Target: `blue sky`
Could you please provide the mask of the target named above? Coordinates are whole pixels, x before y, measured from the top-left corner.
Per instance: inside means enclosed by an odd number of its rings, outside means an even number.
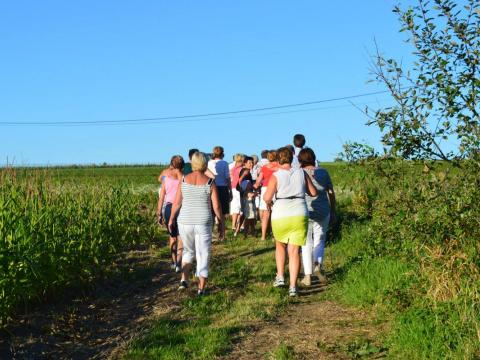
[[[0,122],[97,121],[159,117],[227,111],[320,100],[384,90],[376,84],[369,84],[369,52],[373,51],[375,37],[382,51],[393,57],[408,59],[410,49],[399,32],[398,20],[391,11],[395,1],[243,1],[239,2],[215,1],[20,1],[0,2]],[[303,133],[320,160],[332,160],[347,140],[364,140],[379,148],[380,133],[377,129],[365,126],[366,118],[346,100],[290,110],[303,110],[280,114],[271,112],[257,116],[227,116],[188,122],[140,123],[122,126],[0,126],[0,164],[13,161],[15,165],[111,163],[150,163],[167,162],[172,154],[186,155],[188,148],[196,147],[209,152],[214,145],[223,145],[229,158],[235,152],[253,153],[287,144],[296,132]],[[390,103],[387,94],[354,99],[359,106],[385,106]]]

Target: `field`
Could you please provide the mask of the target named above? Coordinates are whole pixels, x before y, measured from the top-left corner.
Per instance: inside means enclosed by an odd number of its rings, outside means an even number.
[[[363,165],[336,163],[323,164],[330,172],[337,193],[339,224],[330,234],[326,257],[329,282],[327,287],[316,284],[310,289],[302,289],[299,299],[289,300],[285,291],[270,287],[275,271],[273,243],[251,238],[233,239],[230,233],[226,243],[214,245],[210,294],[197,299],[192,292],[176,293],[177,277],[169,272],[165,232],[156,225],[154,217],[157,192],[157,178],[162,166],[34,169],[4,169],[0,174],[0,268],[0,318],[5,340],[0,343],[1,358],[12,356],[6,349],[16,349],[18,355],[69,356],[85,346],[83,358],[112,356],[133,359],[160,358],[306,358],[474,358],[480,356],[479,197],[477,172],[454,169],[443,163],[431,169],[412,163],[383,162]],[[131,313],[108,315],[112,326],[95,321],[83,322],[78,313],[100,320],[100,302],[108,314],[105,296],[96,290],[113,284],[116,288],[107,296],[109,304],[125,303]],[[27,345],[22,325],[25,321],[42,323]],[[125,340],[120,344],[107,342],[109,333]],[[47,324],[40,318],[47,310],[53,320]],[[94,343],[101,332],[105,333],[104,342]],[[35,346],[35,340],[44,343],[44,348]],[[68,350],[72,341],[77,347]],[[76,301],[85,304],[85,311]]]

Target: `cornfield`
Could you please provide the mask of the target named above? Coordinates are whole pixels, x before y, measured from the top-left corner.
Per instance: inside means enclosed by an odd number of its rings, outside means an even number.
[[[95,179],[89,182],[84,179],[77,181],[73,176],[67,181],[58,181],[47,171],[17,172],[11,169],[0,170],[0,327],[5,325],[15,310],[24,309],[30,304],[65,288],[90,282],[109,266],[117,253],[139,240],[141,233],[150,226],[149,220],[139,209],[142,197],[134,194],[128,184],[116,181]]]

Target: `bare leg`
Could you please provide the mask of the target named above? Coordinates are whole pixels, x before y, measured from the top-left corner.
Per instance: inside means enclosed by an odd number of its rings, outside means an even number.
[[[270,213],[268,210],[262,210],[261,221],[261,229],[262,233],[261,238],[262,240],[266,240],[266,237],[269,223]]]
[[[187,263],[183,263],[182,266],[182,273],[181,280],[183,281],[187,281],[192,265],[193,264]]]
[[[232,230],[236,230],[239,214],[235,213],[233,214],[232,215]]]
[[[225,228],[226,220],[224,216],[224,225],[223,227],[220,221],[218,224],[218,237],[219,241],[221,241],[225,240],[225,233],[226,229]]]
[[[199,278],[199,287],[198,285],[199,290],[203,290],[205,288],[206,284],[207,278],[205,278],[201,276]]]
[[[176,264],[177,262],[177,238],[175,237],[170,237],[169,240],[169,244],[171,253],[172,263]]]
[[[238,219],[235,230],[235,234],[238,234],[239,233],[244,222],[244,218],[243,215],[240,215],[238,218]]]
[[[290,244],[288,246],[289,265],[290,287],[296,287],[297,280],[300,268],[300,263],[299,246]]]
[[[276,249],[275,254],[277,270],[277,277],[279,278],[283,278],[284,276],[285,261],[286,255],[286,245],[280,242],[276,241],[275,243],[276,245]]]

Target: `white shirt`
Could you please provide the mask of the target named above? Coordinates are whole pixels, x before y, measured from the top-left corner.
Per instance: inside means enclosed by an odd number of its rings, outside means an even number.
[[[296,169],[300,169],[301,165],[298,159],[299,152],[303,149],[302,148],[296,147],[294,148],[294,152],[295,150],[291,166]]]
[[[208,164],[208,168],[215,176],[215,184],[218,186],[227,186],[228,184],[228,180],[230,176],[229,166],[227,162],[221,159],[216,159],[212,160],[209,160]]]

